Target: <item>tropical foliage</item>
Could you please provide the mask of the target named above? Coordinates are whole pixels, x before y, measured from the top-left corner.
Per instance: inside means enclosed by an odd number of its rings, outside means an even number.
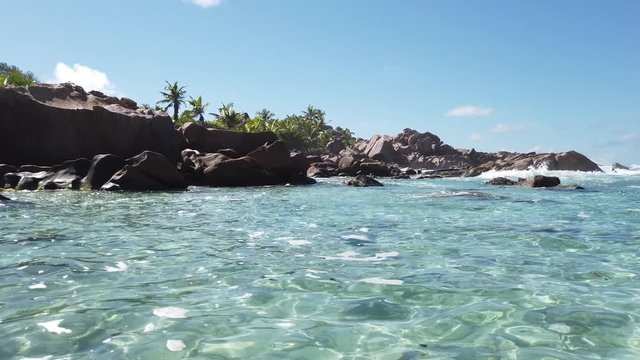
[[[215,128],[232,130],[239,131],[245,131],[244,127],[250,116],[246,113],[241,113],[237,112],[234,108],[234,104],[230,103],[226,104],[222,103],[221,107],[218,110],[218,114],[212,113],[210,114],[214,116],[214,121],[210,124]]]
[[[28,86],[37,83],[38,81],[34,74],[30,71],[25,72],[19,69],[18,67],[6,64],[7,63],[0,63],[0,86]]]
[[[178,86],[177,81],[172,84],[166,81],[166,85],[161,93],[161,95],[164,97],[156,103],[159,105],[163,104],[166,106],[162,109],[166,112],[169,108],[173,108],[174,116],[173,115],[174,122],[178,122],[179,118],[180,111],[180,106],[185,104],[186,91],[184,86]]]
[[[187,102],[189,103],[187,104],[191,106],[190,112],[193,118],[197,118],[199,122],[203,123],[205,122],[204,115],[206,111],[206,107],[210,104],[208,103],[203,103],[202,97],[200,95],[197,99],[192,98]]]
[[[168,82],[162,93],[163,97],[157,104],[166,104],[164,111],[173,106],[175,126],[180,126],[189,122],[198,122],[205,126],[220,129],[247,132],[256,132],[271,131],[287,144],[290,149],[303,151],[309,154],[317,154],[323,152],[328,142],[335,140],[339,140],[349,146],[354,144],[356,139],[349,129],[338,127],[334,128],[326,123],[326,113],[322,110],[310,105],[299,114],[287,115],[282,119],[278,119],[275,114],[267,109],[262,109],[252,117],[247,112],[240,112],[236,110],[233,103],[222,103],[217,113],[208,113],[213,117],[209,120],[205,119],[206,109],[210,103],[205,103],[200,95],[185,102],[186,92],[183,87],[179,87],[177,82],[172,84]],[[189,106],[180,113],[180,105]]]

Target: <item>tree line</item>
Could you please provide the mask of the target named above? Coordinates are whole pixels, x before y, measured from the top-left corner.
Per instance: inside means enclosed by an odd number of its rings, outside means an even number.
[[[218,109],[217,113],[207,113],[206,109],[210,104],[204,102],[201,96],[196,98],[188,97],[184,86],[179,86],[177,82],[171,83],[167,81],[164,90],[160,92],[162,97],[156,104],[156,109],[167,112],[172,109],[174,122],[177,127],[189,122],[194,122],[206,127],[246,132],[253,132],[270,131],[274,133],[292,149],[303,151],[309,154],[317,154],[322,153],[329,141],[338,140],[349,146],[355,144],[356,140],[353,133],[347,128],[333,127],[326,122],[326,113],[322,110],[310,105],[299,114],[287,115],[283,118],[277,118],[274,113],[266,109],[259,110],[253,117],[245,112],[240,112],[235,109],[233,103],[222,103]],[[204,119],[207,114],[212,117],[208,120]]]

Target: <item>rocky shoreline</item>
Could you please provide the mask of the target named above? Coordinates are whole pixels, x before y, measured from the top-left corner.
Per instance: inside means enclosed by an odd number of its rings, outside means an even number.
[[[429,178],[476,176],[488,170],[525,170],[532,167],[545,167],[550,170],[602,171],[596,164],[583,155],[574,151],[559,153],[487,153],[455,148],[442,142],[437,135],[406,129],[395,137],[376,135],[368,140],[361,140],[349,148],[338,140],[327,143],[325,155],[310,155],[291,150],[271,132],[248,133],[206,128],[198,123],[189,123],[176,130],[171,119],[166,113],[140,108],[132,99],[111,97],[95,91],[87,92],[74,84],[38,85],[28,87],[0,87],[0,187],[22,190],[55,189],[126,190],[128,191],[181,190],[191,185],[204,186],[251,186],[284,184],[303,185],[316,183],[313,178],[337,176],[359,177],[345,182],[351,185],[375,184],[364,177]]]

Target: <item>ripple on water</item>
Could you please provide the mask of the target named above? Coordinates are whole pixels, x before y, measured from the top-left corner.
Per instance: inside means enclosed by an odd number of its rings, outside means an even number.
[[[331,179],[311,188],[285,187],[234,189],[195,188],[181,193],[15,192],[16,201],[30,201],[30,206],[6,206],[0,212],[0,329],[0,359],[39,357],[62,358],[320,358],[324,359],[513,358],[611,359],[640,358],[637,302],[640,295],[638,255],[631,250],[640,237],[639,193],[632,188],[637,181],[622,177],[604,180],[591,176],[583,184],[596,192],[555,192],[516,188],[491,188],[478,179],[444,179],[437,181],[390,181],[382,191],[353,191],[346,197],[338,180]]]

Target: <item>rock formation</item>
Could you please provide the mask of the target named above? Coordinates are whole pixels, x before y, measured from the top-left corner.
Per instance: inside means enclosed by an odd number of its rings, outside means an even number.
[[[163,113],[145,109],[138,109],[136,103],[131,99],[111,97],[95,91],[87,93],[81,87],[70,84],[49,85],[44,83],[27,87],[0,87],[0,164],[21,165],[27,164],[46,165],[59,164],[68,160],[82,158],[90,159],[99,154],[111,153],[126,158],[134,156],[145,150],[150,150],[163,154],[172,164],[178,160],[179,150],[179,137],[169,116]]]
[[[515,181],[504,177],[500,177],[494,178],[486,182],[487,185],[493,185],[512,186],[516,185],[524,187],[537,188],[549,188],[565,190],[583,190],[584,188],[578,185],[560,185],[561,181],[558,177],[538,175],[526,179],[520,178]]]
[[[339,175],[353,176],[358,174],[401,177],[401,168],[410,168],[422,170],[421,178],[432,178],[466,176],[476,176],[488,170],[523,170],[544,167],[550,170],[587,171],[601,171],[599,166],[583,155],[574,151],[559,153],[514,153],[508,152],[486,153],[463,149],[456,149],[442,142],[438,136],[428,132],[422,133],[407,128],[395,137],[375,135],[367,141],[360,141],[350,148],[343,149],[335,144],[327,147],[328,154],[312,162],[308,172],[308,176],[323,177]]]

